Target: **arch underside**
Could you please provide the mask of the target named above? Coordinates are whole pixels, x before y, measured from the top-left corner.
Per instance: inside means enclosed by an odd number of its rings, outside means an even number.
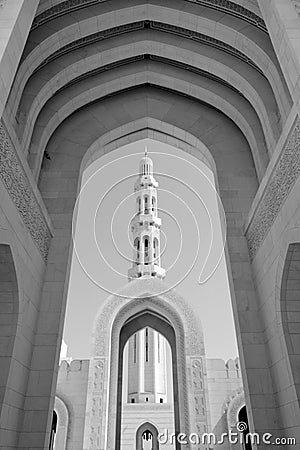
[[[299,309],[300,289],[300,242],[294,242],[289,244],[287,251],[282,275],[280,295],[280,313],[284,337],[292,376],[295,381],[296,398],[298,399],[298,406],[299,404],[300,385],[299,380],[299,364],[300,358],[299,341],[300,325],[298,307]]]
[[[194,2],[181,0],[145,3],[136,0],[129,5],[119,1],[104,2],[97,6],[94,2],[71,2],[56,2],[57,8],[51,3],[44,2],[30,33],[6,107],[4,116],[13,126],[23,151],[27,154],[34,175],[38,178],[46,144],[62,121],[78,110],[96,101],[104,101],[109,96],[121,94],[126,90],[134,92],[137,87],[148,86],[168,90],[176,97],[180,95],[208,104],[220,111],[233,120],[246,138],[251,150],[258,179],[261,179],[291,107],[291,100],[263,22],[253,7],[219,7],[208,1],[205,7]]]
[[[123,326],[120,332],[119,339],[118,379],[117,402],[116,438],[115,450],[120,450],[121,446],[121,422],[122,394],[123,372],[123,355],[125,344],[132,335],[142,329],[148,327],[153,329],[164,336],[166,338],[170,345],[172,356],[172,368],[173,390],[174,414],[175,434],[179,434],[181,430],[180,417],[180,409],[184,406],[180,404],[179,393],[180,387],[178,383],[178,375],[179,363],[177,355],[177,345],[176,332],[168,320],[150,309],[144,309],[134,316],[128,319]],[[176,442],[176,450],[181,448]],[[137,443],[138,443],[141,437],[137,435]],[[137,445],[137,450],[141,448]]]
[[[1,328],[0,343],[0,363],[1,371],[0,394],[0,421],[6,429],[15,425],[16,416],[12,406],[12,400],[14,393],[15,383],[9,385],[8,381],[12,376],[14,369],[16,370],[16,365],[14,361],[15,344],[19,317],[19,292],[15,265],[10,245],[1,243],[0,246],[0,311]]]

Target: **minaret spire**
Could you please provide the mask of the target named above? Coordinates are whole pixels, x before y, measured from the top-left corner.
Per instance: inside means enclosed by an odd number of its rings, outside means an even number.
[[[128,272],[128,276],[129,280],[141,277],[155,277],[163,279],[165,276],[165,270],[161,267],[160,246],[160,234],[161,220],[158,216],[157,209],[157,190],[158,184],[153,175],[153,162],[148,155],[147,145],[145,147],[145,156],[140,160],[139,169],[139,176],[134,186],[136,202],[136,212],[131,222],[131,229],[133,236],[133,244],[134,248],[133,265]]]

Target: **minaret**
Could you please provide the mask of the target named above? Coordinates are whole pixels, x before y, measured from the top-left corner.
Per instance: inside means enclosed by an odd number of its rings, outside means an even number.
[[[153,175],[153,163],[147,154],[147,149],[145,149],[145,156],[141,159],[139,167],[139,176],[134,187],[136,202],[136,212],[131,222],[131,230],[133,234],[134,251],[133,266],[128,272],[129,280],[142,277],[147,278],[155,277],[161,279],[165,278],[165,270],[161,267],[160,248],[160,233],[161,221],[157,213],[157,190],[158,184]],[[128,342],[128,388],[127,403],[167,403],[167,398],[166,345],[166,341],[164,337],[152,328],[147,327],[132,335]]]
[[[155,277],[163,279],[165,276],[165,270],[161,267],[160,246],[160,234],[161,220],[158,216],[157,211],[157,190],[158,184],[153,175],[153,162],[148,156],[146,147],[145,155],[141,160],[139,166],[139,176],[134,186],[136,202],[136,212],[131,222],[131,230],[133,234],[133,244],[134,248],[133,265],[128,272],[128,276],[129,280],[141,277]]]

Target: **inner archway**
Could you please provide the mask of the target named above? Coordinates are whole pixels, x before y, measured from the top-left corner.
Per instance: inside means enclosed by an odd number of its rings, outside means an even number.
[[[181,428],[180,423],[180,416],[179,412],[180,406],[178,393],[179,389],[178,382],[178,374],[177,347],[174,329],[168,320],[151,310],[145,310],[127,320],[121,330],[119,340],[118,382],[117,399],[117,410],[116,433],[116,450],[120,450],[123,448],[122,443],[121,431],[122,411],[122,398],[123,378],[124,348],[131,336],[135,336],[140,330],[145,330],[147,340],[149,331],[150,330],[154,330],[156,331],[167,339],[170,345],[172,357],[173,393],[174,416],[175,432],[176,437],[180,432]],[[140,450],[142,441],[140,435],[139,440],[139,447],[136,448]],[[175,448],[180,450],[180,445],[176,441]],[[147,402],[148,397],[146,396],[145,401]],[[156,436],[152,432],[152,437]]]
[[[147,423],[144,423],[137,429],[136,434],[136,450],[159,450],[158,435],[158,431],[156,427],[151,423],[149,422],[145,422]],[[145,441],[150,443],[145,445]]]
[[[0,421],[7,432],[15,426],[17,416],[14,410],[14,405],[16,401],[15,396],[15,389],[17,389],[18,377],[12,382],[8,384],[8,381],[12,376],[14,370],[14,375],[21,370],[14,359],[14,350],[17,330],[19,307],[19,292],[15,265],[11,248],[9,244],[0,243],[0,298],[1,310],[0,314],[1,322],[0,355],[1,378],[0,389]],[[10,414],[7,413],[10,409]],[[3,435],[6,433],[3,430]]]
[[[242,432],[243,436],[243,449],[246,450],[252,450],[252,446],[250,437],[249,432],[249,425],[247,412],[246,405],[245,405],[239,410],[238,414],[238,418],[239,424],[244,424],[243,428],[244,428]]]

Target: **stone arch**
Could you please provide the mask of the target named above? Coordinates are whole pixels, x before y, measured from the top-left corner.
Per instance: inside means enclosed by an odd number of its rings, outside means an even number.
[[[236,47],[247,54],[248,59],[254,58],[256,64],[266,73],[270,83],[278,99],[279,104],[284,102],[279,87],[281,87],[282,81],[278,72],[278,64],[274,59],[273,55],[265,49],[261,48],[255,41],[252,36],[248,36],[241,31],[224,25],[220,23],[215,28],[214,21],[208,18],[204,18],[199,15],[189,13],[181,9],[181,14],[176,14],[170,13],[165,5],[161,5],[161,10],[159,11],[152,5],[147,5],[146,13],[142,8],[134,10],[134,15],[131,8],[124,8],[120,12],[117,8],[116,11],[102,14],[102,20],[93,18],[86,19],[83,27],[82,34],[87,38],[91,34],[109,27],[122,27],[126,23],[131,22],[133,14],[136,20],[140,21],[145,19],[145,13],[148,19],[156,21],[163,20],[170,29],[180,27],[191,29],[193,31],[204,29],[208,36],[216,38],[225,43],[225,46],[234,42]],[[40,43],[39,47],[28,53],[22,62],[16,85],[21,93],[27,80],[44,58],[48,58],[52,54],[57,52],[63,44],[71,43],[77,37],[78,29],[75,24],[68,27],[68,31],[62,30],[57,31],[56,35],[44,40]],[[15,94],[18,99],[18,90]],[[176,8],[177,4],[174,8],[176,12]],[[284,109],[283,105],[280,109]]]
[[[43,110],[37,119],[35,126],[28,135],[31,139],[23,143],[26,153],[30,147],[30,152],[28,155],[29,163],[35,177],[38,178],[42,157],[51,136],[63,121],[69,118],[71,114],[77,111],[82,107],[87,106],[88,102],[99,101],[104,97],[114,94],[122,86],[123,89],[130,89],[134,86],[138,86],[142,87],[148,83],[153,86],[164,89],[174,87],[173,94],[177,94],[191,96],[191,83],[185,82],[179,78],[174,81],[174,77],[160,77],[150,72],[143,75],[141,74],[138,81],[135,76],[128,76],[120,80],[104,83],[89,90],[84,94],[74,95],[72,100],[63,99],[63,105],[60,104],[59,111]],[[251,149],[252,155],[254,161],[258,179],[261,180],[265,171],[269,158],[264,135],[261,125],[255,112],[250,110],[247,106],[246,101],[242,111],[239,111],[241,99],[239,98],[237,102],[224,99],[220,94],[209,87],[204,89],[200,86],[193,86],[193,99],[202,101],[221,111],[236,124],[246,138]],[[269,153],[272,153],[273,143],[269,148]],[[45,114],[47,118],[46,125],[44,115]]]
[[[153,439],[153,443],[152,450],[159,450],[158,435],[158,431],[156,427],[156,426],[149,422],[144,422],[146,423],[141,424],[137,430],[136,433],[136,450],[142,450],[141,443],[142,436],[145,431],[150,431],[152,435]]]
[[[130,122],[123,126],[115,128],[112,132],[105,133],[93,142],[88,149],[82,159],[80,170],[80,178],[87,167],[109,151],[112,151],[129,143],[132,143],[147,138],[173,146],[189,153],[209,167],[213,173],[217,185],[217,172],[216,165],[211,153],[205,144],[190,133],[182,129],[172,125],[164,121],[149,117]]]
[[[285,361],[287,369],[283,375],[279,360],[274,369],[274,382],[278,393],[285,391],[286,396],[288,391],[294,409],[294,413],[298,424],[300,419],[300,389],[299,372],[300,354],[299,349],[300,323],[299,317],[300,297],[300,227],[287,230],[282,239],[281,250],[279,256],[276,277],[275,298],[277,325],[278,329],[276,331],[280,345],[281,351],[281,356]]]
[[[67,193],[67,198],[59,191],[61,174],[65,170],[70,171],[69,159],[72,159],[73,168],[72,173],[72,184],[83,169],[83,164],[97,156],[101,155],[103,148],[97,153],[94,144],[98,137],[105,134],[107,142],[106,151],[111,151],[115,146],[138,139],[137,132],[132,138],[131,133],[138,129],[141,136],[155,138],[176,145],[203,160],[203,148],[208,156],[207,146],[218,165],[218,177],[217,186],[221,181],[220,192],[230,196],[231,192],[231,181],[235,181],[235,189],[240,189],[244,194],[242,198],[229,204],[228,214],[237,216],[238,220],[231,223],[233,230],[230,249],[232,260],[232,267],[236,274],[237,281],[236,288],[236,296],[243,296],[242,279],[247,278],[246,282],[255,305],[256,299],[252,282],[249,278],[250,269],[249,256],[243,229],[241,223],[251,204],[257,188],[257,179],[249,148],[244,137],[237,129],[233,122],[219,112],[205,105],[180,96],[175,98],[172,94],[146,87],[141,91],[127,92],[119,95],[110,97],[102,102],[89,105],[89,108],[116,108],[117,104],[132,96],[144,107],[148,97],[154,100],[152,104],[156,109],[160,101],[172,101],[175,105],[175,109],[180,107],[189,108],[189,113],[185,119],[186,123],[179,123],[178,114],[168,118],[160,117],[160,110],[153,117],[145,116],[142,109],[142,117],[131,117],[137,112],[131,108],[129,117],[127,111],[119,116],[121,123],[117,128],[114,123],[110,132],[107,127],[104,134],[98,118],[97,127],[92,134],[87,134],[87,141],[75,147],[72,138],[75,121],[79,120],[81,114],[86,114],[85,108],[73,114],[66,119],[49,142],[47,149],[55,152],[51,162],[45,164],[40,179],[40,187],[50,214],[56,215],[60,207],[56,196],[62,197],[60,203],[65,205],[61,212],[70,218],[73,210],[76,193],[72,191]],[[57,252],[61,252],[61,238],[54,236],[51,245],[51,262],[49,270],[56,265],[56,258]],[[202,141],[202,128],[207,138],[207,128],[201,120],[205,114],[205,120],[218,125],[218,133],[209,133],[210,142]],[[92,118],[98,114],[91,114],[86,127],[93,126]],[[195,122],[194,117],[198,120],[196,129],[189,125],[189,121]],[[55,201],[52,197],[50,184],[55,186]],[[230,146],[233,128],[234,130],[234,145]],[[69,242],[65,238],[64,245],[68,248]],[[224,146],[231,151],[222,152]],[[239,312],[235,310],[237,324]],[[94,155],[89,150],[93,147]],[[243,352],[242,344],[239,351]],[[245,323],[243,319],[241,326]],[[70,138],[67,142],[70,133]]]
[[[20,296],[18,279],[17,278],[17,270],[13,253],[13,249],[10,243],[2,241],[0,245],[0,303],[1,307],[0,312],[1,323],[0,350],[1,383],[0,386],[0,416],[1,428],[8,430],[13,428],[17,419],[14,409],[15,400],[14,383],[8,383],[8,380],[12,377],[12,373],[19,372],[18,362],[14,357],[16,341],[18,333],[18,327],[20,304],[19,296]],[[3,231],[1,229],[0,238],[3,238]]]
[[[69,414],[68,409],[65,402],[59,397],[55,395],[54,411],[56,411],[58,418],[57,430],[56,433],[54,450],[67,450],[68,429],[69,425]]]
[[[205,369],[203,337],[201,327],[191,309],[186,302],[163,282],[157,279],[139,279],[133,281],[115,295],[108,298],[96,317],[93,330],[93,351],[92,376],[91,391],[89,395],[95,405],[101,403],[102,411],[107,411],[108,423],[106,417],[102,423],[102,430],[107,430],[105,437],[108,448],[116,448],[114,440],[118,423],[118,406],[121,393],[118,389],[120,376],[119,369],[119,351],[123,344],[119,342],[123,327],[137,316],[146,317],[148,321],[150,316],[159,320],[165,320],[165,326],[173,330],[176,346],[173,346],[174,367],[176,366],[178,404],[177,413],[177,423],[180,427],[180,431],[188,433],[191,426],[196,426],[195,410],[200,397],[205,398],[204,373]],[[195,399],[195,405],[189,403],[190,397]],[[102,382],[101,395],[99,391],[99,386],[100,378]],[[92,421],[87,427],[87,435],[92,424]],[[103,388],[106,382],[107,389]],[[164,332],[162,328],[158,332]]]
[[[246,403],[245,404],[245,399],[244,392],[242,388],[239,388],[228,396],[223,405],[222,409],[222,413],[226,413],[228,431],[233,429],[236,427],[238,420],[238,415],[239,411]]]
[[[213,59],[184,49],[180,51],[178,47],[169,45],[162,46],[154,41],[139,42],[133,47],[131,44],[107,51],[107,55],[102,56],[103,61],[109,60],[107,64],[117,64],[120,54],[125,54],[132,53],[131,58],[139,58],[150,53],[153,58],[160,59],[161,64],[168,65],[168,61],[178,61],[178,65],[189,65],[189,61],[193,61],[193,68],[201,70],[208,66],[215,77],[219,77],[225,80],[229,79],[233,90],[238,91],[242,91],[245,98],[256,112],[264,132],[265,137],[270,153],[274,150],[275,144],[278,138],[278,130],[276,130],[276,123],[278,129],[278,121],[275,117],[276,106],[271,104],[268,109],[265,105],[267,104],[267,98],[270,97],[267,86],[259,92],[255,86],[261,85],[250,78],[249,81],[232,68]],[[95,54],[85,61],[81,61],[65,69],[60,72],[46,83],[44,88],[40,92],[36,92],[35,99],[31,109],[24,111],[24,114],[30,116],[25,127],[29,130],[24,134],[24,140],[22,144],[24,148],[29,146],[29,138],[35,123],[40,113],[47,102],[56,92],[52,92],[55,85],[58,93],[63,91],[64,87],[73,82],[74,74],[78,74],[78,81],[86,72],[86,67],[90,68],[91,73],[99,67],[99,55]],[[124,77],[124,81],[113,82],[115,89],[118,89],[118,85],[124,86],[128,77]],[[104,92],[108,89],[108,83],[102,83],[99,88]],[[158,77],[152,75],[151,78],[156,80],[157,83],[168,85],[162,81],[158,82]],[[180,80],[177,74],[172,74],[173,81],[170,85],[174,84],[174,79]],[[224,104],[228,103],[224,94],[219,96],[225,98]],[[145,77],[147,79],[148,70],[147,69]],[[95,92],[96,87],[92,86]]]

